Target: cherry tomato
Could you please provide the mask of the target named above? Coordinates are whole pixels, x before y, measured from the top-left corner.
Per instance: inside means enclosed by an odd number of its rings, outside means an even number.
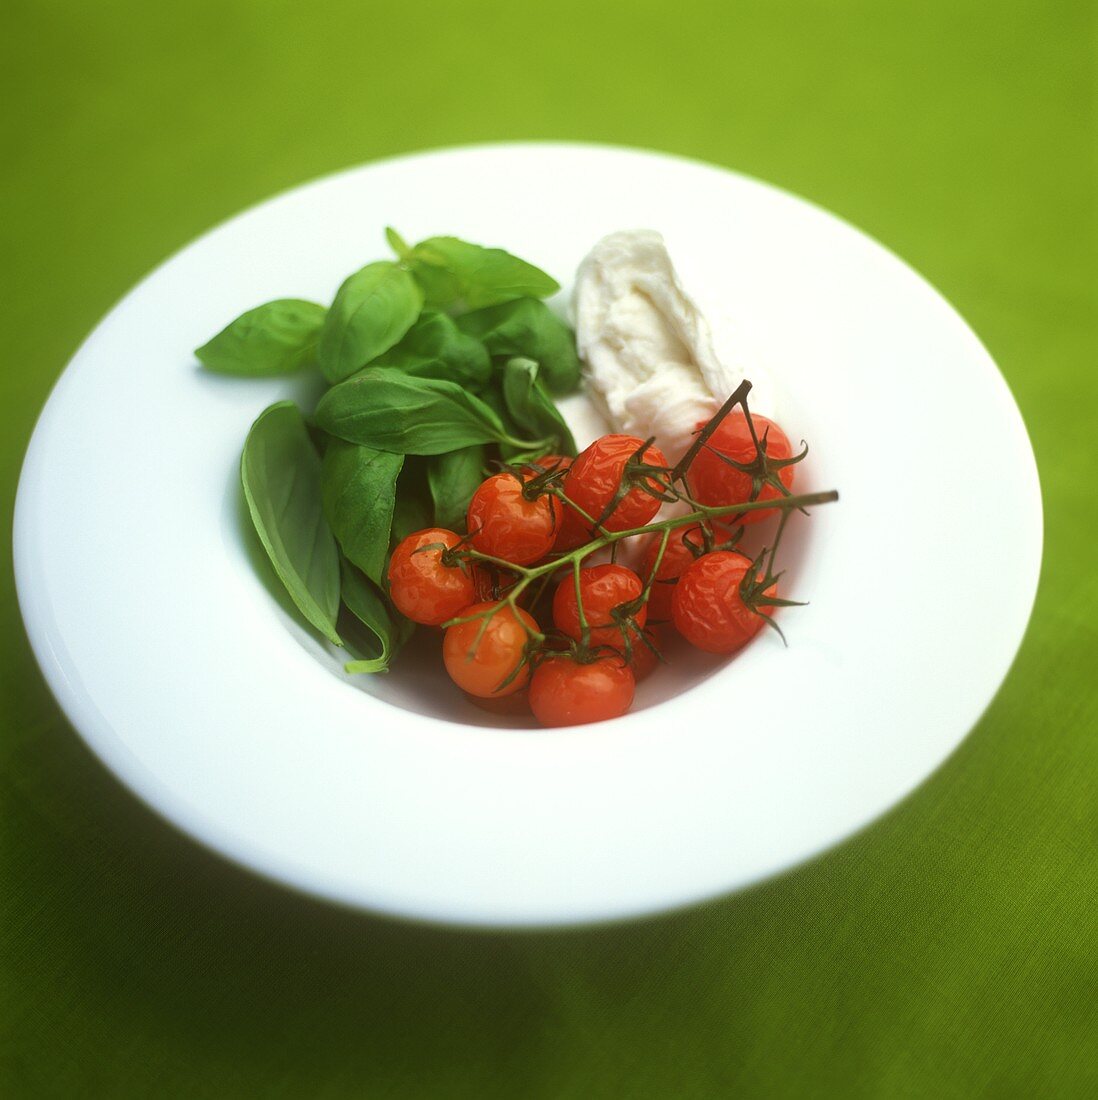
[[[595,441],[574,460],[563,482],[565,495],[595,520],[599,520],[613,499],[620,485],[627,461],[643,446],[644,440],[628,435],[606,435]],[[609,531],[619,531],[641,526],[649,522],[661,506],[661,502],[638,487],[632,487],[602,524]],[[659,448],[650,445],[641,456],[647,465],[666,466],[666,460]],[[654,490],[660,487],[654,479],[648,477],[647,482]],[[587,526],[581,519],[578,524],[581,529]]]
[[[602,645],[621,646],[623,639],[622,629],[611,615],[613,609],[638,597],[644,588],[641,580],[633,571],[614,563],[582,568],[579,575],[579,585],[585,616],[590,627],[590,642],[592,646]],[[577,604],[575,576],[568,574],[557,586],[553,601],[553,616],[555,625],[566,634],[578,640],[582,635]],[[643,628],[647,617],[647,607],[643,604],[632,616],[638,627]]]
[[[552,548],[561,523],[561,503],[553,496],[541,495],[531,500],[523,495],[524,484],[536,475],[532,473],[524,474],[522,482],[514,473],[502,472],[489,478],[480,485],[470,502],[467,513],[467,526],[473,547],[481,552],[521,565],[530,564],[547,554]]]
[[[753,637],[764,625],[764,617],[746,605],[741,597],[740,584],[752,565],[750,559],[734,551],[715,551],[699,558],[685,570],[674,589],[672,608],[674,625],[691,644],[707,652],[730,653],[738,649]],[[777,589],[771,585],[766,594],[773,597]]]
[[[450,677],[465,693],[487,698],[506,696],[523,689],[530,678],[529,666],[525,667],[505,686],[499,687],[521,664],[528,637],[528,630],[539,631],[536,621],[521,608],[516,611],[504,606],[487,620],[486,626],[481,618],[452,626],[446,630],[443,643],[443,660]],[[473,615],[497,605],[487,601],[464,608],[463,615]]]
[[[428,528],[409,535],[400,542],[392,553],[388,573],[391,599],[399,611],[414,622],[427,625],[438,625],[456,616],[475,599],[474,580],[469,569],[457,564],[450,566],[442,563],[442,548],[423,550],[419,548],[434,544],[450,549],[461,542],[460,536],[446,529]]]
[[[545,726],[566,726],[584,724],[618,717],[627,711],[633,700],[635,685],[634,674],[619,655],[598,657],[589,663],[580,663],[569,656],[552,657],[545,660],[534,672],[530,686],[530,706],[536,718]]]
[[[671,616],[671,603],[675,585],[682,574],[704,550],[703,528],[699,523],[685,528],[677,528],[672,530],[662,557],[648,601],[648,606],[651,617],[658,620],[668,620]],[[663,535],[655,533],[649,536],[642,555],[639,572],[643,581],[647,582],[656,561]],[[731,538],[731,531],[722,525],[713,525],[711,529],[714,540],[719,543]]]
[[[723,420],[690,465],[687,477],[691,492],[698,501],[709,506],[719,506],[745,503],[753,499],[753,475],[734,468],[722,460],[721,455],[743,465],[754,463],[757,455],[745,415],[737,408]],[[786,460],[792,456],[792,448],[786,435],[779,426],[764,416],[753,414],[752,419],[759,442],[765,444],[766,459]],[[776,513],[776,508],[746,512],[737,522],[754,523]],[[794,479],[794,466],[788,465],[777,470],[778,477],[787,490],[791,490]],[[776,499],[782,495],[774,484],[764,483],[756,499],[763,500]]]

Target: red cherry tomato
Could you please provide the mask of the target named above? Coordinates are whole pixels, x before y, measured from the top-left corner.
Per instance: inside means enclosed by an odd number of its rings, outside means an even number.
[[[689,642],[698,648],[713,653],[730,653],[740,648],[764,626],[764,616],[744,604],[739,585],[753,565],[744,555],[731,551],[716,551],[699,558],[685,570],[674,589],[672,608],[674,625]],[[772,585],[765,594],[775,596],[776,588]]]
[[[472,546],[483,553],[521,565],[531,564],[552,550],[561,522],[560,502],[551,495],[540,495],[531,500],[523,495],[524,484],[536,475],[525,473],[522,481],[513,473],[503,472],[488,478],[476,491],[467,510],[467,526]]]
[[[468,567],[442,564],[442,548],[420,549],[434,543],[451,549],[460,543],[460,536],[446,529],[428,528],[409,535],[399,543],[392,553],[388,573],[391,599],[399,611],[414,622],[427,625],[438,625],[456,616],[474,600],[474,580]]]
[[[545,660],[534,672],[530,685],[530,706],[536,718],[545,726],[570,726],[605,720],[623,715],[632,703],[635,687],[634,673],[618,655],[600,657],[588,663],[579,663],[569,656],[552,657]]]
[[[672,529],[650,592],[648,606],[651,617],[657,620],[669,620],[671,616],[671,603],[675,585],[682,574],[704,551],[703,526],[696,524],[683,528]],[[641,559],[639,573],[643,581],[647,582],[656,560],[663,535],[655,533],[648,537]],[[711,530],[714,541],[718,543],[731,538],[732,531],[722,525],[712,525]]]
[[[627,461],[643,446],[644,440],[628,435],[606,435],[595,441],[574,460],[563,482],[563,489],[568,498],[595,520],[600,520],[604,511],[611,503],[620,485]],[[602,524],[609,531],[619,531],[647,524],[660,508],[661,502],[639,487],[632,487]],[[650,445],[642,454],[643,463],[655,466],[666,466],[666,460],[659,448]],[[654,479],[648,477],[647,482],[654,490],[660,487]],[[587,526],[584,520],[577,525],[582,529]]]
[[[450,677],[465,693],[487,698],[506,696],[523,689],[530,678],[529,666],[525,667],[505,686],[500,685],[521,665],[530,631],[538,632],[537,622],[521,608],[514,612],[506,605],[489,618],[485,626],[481,618],[449,627],[446,631],[443,643],[443,660]],[[476,604],[464,609],[463,615],[473,615],[496,605],[489,602]]]
[[[602,645],[621,646],[623,641],[622,627],[612,617],[612,610],[639,597],[644,586],[635,572],[615,564],[606,564],[580,569],[579,584],[585,617],[590,628],[590,642],[592,646]],[[553,602],[553,616],[555,625],[566,634],[578,640],[582,633],[578,612],[575,577],[570,573],[557,585]],[[647,617],[647,607],[643,605],[632,615],[638,627],[643,628]]]
[[[754,463],[758,455],[745,416],[738,408],[728,415],[719,425],[690,465],[687,477],[691,492],[699,502],[714,507],[745,503],[753,499],[754,485],[752,475],[734,468],[722,460],[722,455],[742,465]],[[786,460],[792,456],[792,448],[786,435],[778,425],[763,416],[752,414],[752,420],[756,433],[768,459]],[[746,512],[737,522],[754,523],[776,513],[776,508]],[[776,474],[787,490],[791,490],[794,479],[794,465],[780,467]],[[773,500],[782,495],[775,485],[767,483],[762,485],[756,500]]]

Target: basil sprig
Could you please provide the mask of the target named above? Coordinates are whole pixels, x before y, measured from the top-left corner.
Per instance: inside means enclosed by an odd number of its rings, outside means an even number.
[[[470,498],[493,463],[526,460],[547,453],[575,453],[573,437],[550,396],[574,390],[580,376],[572,332],[542,300],[561,288],[547,273],[507,252],[440,235],[409,246],[391,229],[386,234],[398,257],[368,264],[344,280],[329,307],[297,298],[276,299],[244,312],[195,352],[207,370],[256,378],[312,368],[329,384],[308,422],[293,402],[277,402],[259,415],[247,435],[241,462],[241,481],[251,519],[277,575],[305,622],[355,658],[345,666],[352,672],[383,672],[411,631],[411,624],[393,608],[386,589],[388,557],[394,542],[430,524],[461,530]]]

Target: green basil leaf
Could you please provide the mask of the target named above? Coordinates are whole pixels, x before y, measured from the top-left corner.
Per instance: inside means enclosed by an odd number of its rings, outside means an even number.
[[[391,261],[380,261],[368,265],[346,279],[339,288],[320,333],[318,355],[325,378],[332,383],[342,380],[397,344],[415,322],[423,305],[423,292],[405,269]]]
[[[331,438],[324,455],[322,470],[323,503],[325,515],[346,557],[376,584],[383,584],[398,479],[405,456]]]
[[[246,311],[194,353],[207,369],[221,373],[250,376],[265,376],[290,372],[315,363],[317,342],[327,311],[320,304],[298,299],[278,299]]]
[[[306,620],[337,645],[342,644],[336,629],[340,588],[338,547],[322,512],[321,463],[300,412],[292,402],[284,401],[268,407],[256,420],[247,436],[241,462],[241,482],[254,526],[278,576]]]
[[[315,422],[329,434],[374,448],[406,454],[434,455],[480,443],[506,440],[507,436],[497,415],[480,400],[453,382],[410,376],[398,369],[378,367],[366,370],[328,390],[317,405]]]
[[[426,471],[430,460],[416,456],[407,456],[397,483],[397,492],[391,531],[391,544],[394,545],[410,534],[424,529],[433,524],[433,511]]]
[[[436,456],[429,462],[427,476],[434,507],[434,521],[437,526],[457,531],[463,528],[467,509],[472,496],[485,477],[486,450],[483,445],[475,445]]]
[[[348,639],[348,649],[358,659],[348,662],[344,667],[348,673],[376,673],[386,671],[395,653],[411,634],[414,627],[402,616],[389,608],[379,592],[361,572],[345,560],[343,564],[341,593],[342,601],[362,629],[345,629]]]
[[[547,297],[560,289],[559,284],[542,270],[499,248],[487,248],[452,237],[435,237],[422,241],[409,251],[397,234],[387,231],[391,244],[406,263],[424,291],[427,304],[450,309],[477,309],[524,297],[537,298]]]
[[[571,432],[556,406],[538,380],[540,366],[532,360],[523,358],[511,358],[504,364],[502,375],[502,387],[505,403],[512,419],[523,433],[535,437],[555,437],[555,442],[548,450],[571,455],[578,452]]]
[[[430,377],[453,381],[467,388],[478,389],[487,383],[491,374],[491,362],[487,350],[479,340],[462,332],[448,315],[433,311],[425,311],[400,342],[369,365],[394,367],[421,377]]]
[[[470,313],[457,318],[458,327],[464,332],[481,340],[494,358],[524,357],[535,360],[541,368],[540,380],[554,394],[570,393],[579,384],[580,366],[571,329],[543,303],[532,298],[523,298],[515,301]]]

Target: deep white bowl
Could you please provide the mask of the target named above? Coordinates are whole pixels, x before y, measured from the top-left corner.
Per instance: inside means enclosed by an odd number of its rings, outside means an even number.
[[[41,417],[26,458],[16,509],[17,590],[31,640],[49,683],[75,727],[110,768],[155,809],[202,842],[262,874],[342,903],[437,921],[503,926],[583,922],[651,912],[720,894],[794,865],[870,822],[927,776],[970,730],[1005,676],[1029,617],[1041,558],[1041,506],[1033,455],[1018,410],[988,353],[949,305],[921,278],[879,245],[826,212],[769,186],[718,168],[652,153],[592,146],[544,144],[459,148],[367,165],[303,186],[246,212],[197,240],[146,278],[96,328],[61,377]],[[782,614],[789,648],[768,632],[730,662],[686,655],[642,686],[635,711],[617,721],[567,730],[513,730],[460,700],[427,654],[412,655],[387,677],[354,679],[271,598],[242,520],[236,465],[247,426],[265,405],[288,394],[312,402],[309,379],[258,382],[214,376],[200,370],[191,351],[239,312],[271,297],[330,298],[343,275],[383,253],[386,223],[411,239],[444,232],[510,248],[567,282],[584,252],[605,232],[633,226],[661,229],[689,289],[712,319],[720,350],[774,385],[766,400],[792,437],[812,444],[797,487],[840,489],[842,500],[791,526],[788,595],[812,602]],[[581,437],[599,430],[582,397],[566,405]]]

